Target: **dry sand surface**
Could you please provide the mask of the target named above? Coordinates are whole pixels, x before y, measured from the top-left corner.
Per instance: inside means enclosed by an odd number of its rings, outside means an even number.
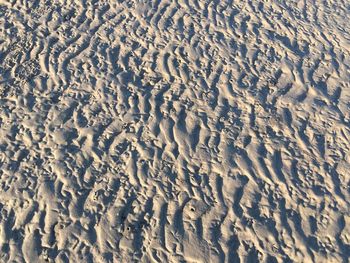
[[[172,263],[267,262],[349,262],[350,248],[350,2],[346,0],[222,0],[70,0],[0,0],[0,262],[20,263],[53,262],[168,262]]]

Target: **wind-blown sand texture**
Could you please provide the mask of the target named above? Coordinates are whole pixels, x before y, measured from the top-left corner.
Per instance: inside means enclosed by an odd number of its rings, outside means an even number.
[[[263,262],[349,262],[350,244],[350,2],[343,0],[273,0],[241,1],[168,0],[52,1],[0,0],[0,262]]]

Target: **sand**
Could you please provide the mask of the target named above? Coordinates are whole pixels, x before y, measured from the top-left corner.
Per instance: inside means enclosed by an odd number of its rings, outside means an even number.
[[[0,0],[0,262],[190,262],[267,262],[350,262],[350,3],[344,0],[299,0],[215,1],[193,0],[138,0],[52,1]]]

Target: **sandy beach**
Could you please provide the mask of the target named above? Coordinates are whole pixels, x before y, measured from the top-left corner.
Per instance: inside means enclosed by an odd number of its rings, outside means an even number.
[[[190,263],[285,262],[315,263],[350,262],[350,2],[343,0],[256,0],[125,0],[52,0],[0,0],[0,263],[73,262],[122,263],[141,262]]]

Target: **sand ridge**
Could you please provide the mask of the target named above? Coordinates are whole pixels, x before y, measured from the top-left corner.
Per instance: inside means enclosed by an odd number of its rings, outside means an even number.
[[[0,262],[347,262],[350,255],[349,173],[350,163],[350,83],[350,51],[349,4],[344,0],[310,1],[246,1],[240,0],[208,1],[202,0],[52,1],[0,0]]]

